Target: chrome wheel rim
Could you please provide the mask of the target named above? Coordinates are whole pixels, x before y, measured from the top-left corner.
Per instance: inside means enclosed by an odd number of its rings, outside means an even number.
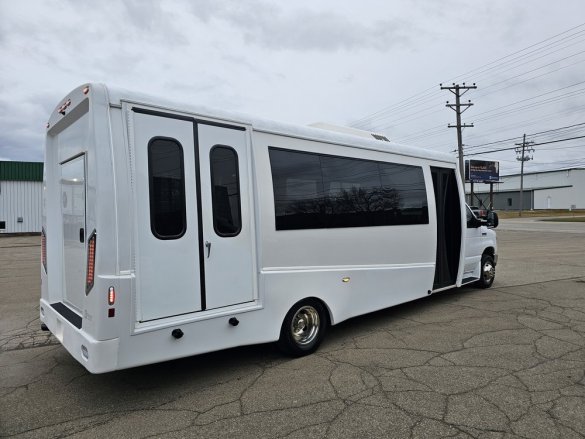
[[[291,333],[294,340],[298,345],[307,345],[314,341],[318,335],[320,323],[319,314],[315,308],[307,305],[300,308],[293,317],[291,324]]]
[[[482,273],[483,279],[485,283],[489,283],[492,282],[495,276],[495,268],[491,262],[486,262],[483,267]]]

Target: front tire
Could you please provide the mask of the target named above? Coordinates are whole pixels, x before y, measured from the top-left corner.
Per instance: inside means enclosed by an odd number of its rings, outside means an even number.
[[[322,303],[314,299],[306,299],[295,304],[288,312],[282,324],[280,336],[278,343],[279,348],[285,353],[292,356],[297,357],[308,355],[316,351],[324,338],[327,329],[329,324],[328,314]]]
[[[486,289],[491,287],[494,281],[495,277],[495,265],[494,260],[492,256],[488,254],[483,254],[482,256],[480,270],[480,279],[475,283],[478,287]]]

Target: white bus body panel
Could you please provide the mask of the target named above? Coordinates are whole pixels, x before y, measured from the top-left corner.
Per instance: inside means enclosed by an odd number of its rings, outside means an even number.
[[[233,347],[278,340],[283,318],[294,303],[311,296],[325,302],[332,325],[355,316],[426,296],[433,288],[437,242],[437,226],[431,167],[443,167],[457,173],[455,160],[448,155],[314,129],[277,124],[187,105],[180,107],[173,103],[90,83],[88,96],[82,95],[83,86],[70,93],[71,110],[65,118],[56,111],[51,115],[46,153],[44,226],[47,233],[48,272],[42,271],[41,319],[75,358],[94,374]],[[429,218],[428,224],[308,230],[276,230],[269,147],[420,166],[424,172]],[[86,163],[86,234],[97,229],[96,278],[92,291],[67,301],[63,276],[63,230],[58,183],[60,162],[82,152]],[[176,139],[183,148],[187,221],[186,233],[177,240],[160,240],[153,235],[150,223],[148,158],[148,142],[158,136]],[[213,226],[210,151],[219,144],[237,151],[242,225],[237,236],[218,236]],[[86,112],[87,124],[79,130],[88,140],[76,150],[59,150],[54,141],[59,125],[74,124],[71,114]],[[462,220],[461,253],[455,286],[462,282],[465,249],[464,204],[459,181]],[[81,324],[77,327],[54,307],[57,302],[70,303]],[[108,306],[107,293],[110,286],[116,289],[116,305]],[[174,329],[181,329],[183,337],[177,340],[171,334]],[[238,327],[228,324],[231,317],[239,319]],[[199,178],[200,198],[195,189]]]
[[[400,226],[356,227],[296,230],[276,230],[274,201],[268,151],[268,146],[299,151],[318,151],[324,154],[413,165],[421,165],[417,159],[391,155],[376,151],[365,151],[337,145],[263,133],[254,133],[254,142],[257,153],[255,167],[258,173],[258,180],[266,183],[257,187],[263,236],[260,243],[262,256],[262,272],[265,276],[265,288],[271,298],[285,298],[298,293],[300,299],[312,296],[320,298],[331,308],[333,321],[337,323],[351,317],[425,296],[432,287],[434,274],[436,239],[436,219],[430,215],[428,224]],[[425,175],[427,195],[432,195],[433,191],[430,176]],[[343,282],[344,277],[350,280]]]

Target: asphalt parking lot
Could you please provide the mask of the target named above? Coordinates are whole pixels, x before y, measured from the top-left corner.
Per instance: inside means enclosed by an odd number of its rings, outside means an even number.
[[[545,223],[522,219],[502,221],[498,230],[499,260],[495,284],[488,290],[468,288],[436,294],[428,298],[347,321],[331,329],[318,353],[301,359],[283,358],[273,345],[245,347],[102,375],[89,375],[54,339],[38,329],[39,237],[0,238],[0,436],[26,438],[87,437],[316,438],[356,437],[437,438],[585,438],[585,224]]]

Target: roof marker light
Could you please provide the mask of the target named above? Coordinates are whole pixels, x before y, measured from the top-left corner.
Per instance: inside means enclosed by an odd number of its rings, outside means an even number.
[[[65,115],[65,111],[71,104],[71,99],[68,99],[67,101],[62,104],[58,110],[59,113],[63,115]]]
[[[90,88],[89,86],[85,86],[82,91],[83,93],[83,94],[87,95],[89,92]]]

